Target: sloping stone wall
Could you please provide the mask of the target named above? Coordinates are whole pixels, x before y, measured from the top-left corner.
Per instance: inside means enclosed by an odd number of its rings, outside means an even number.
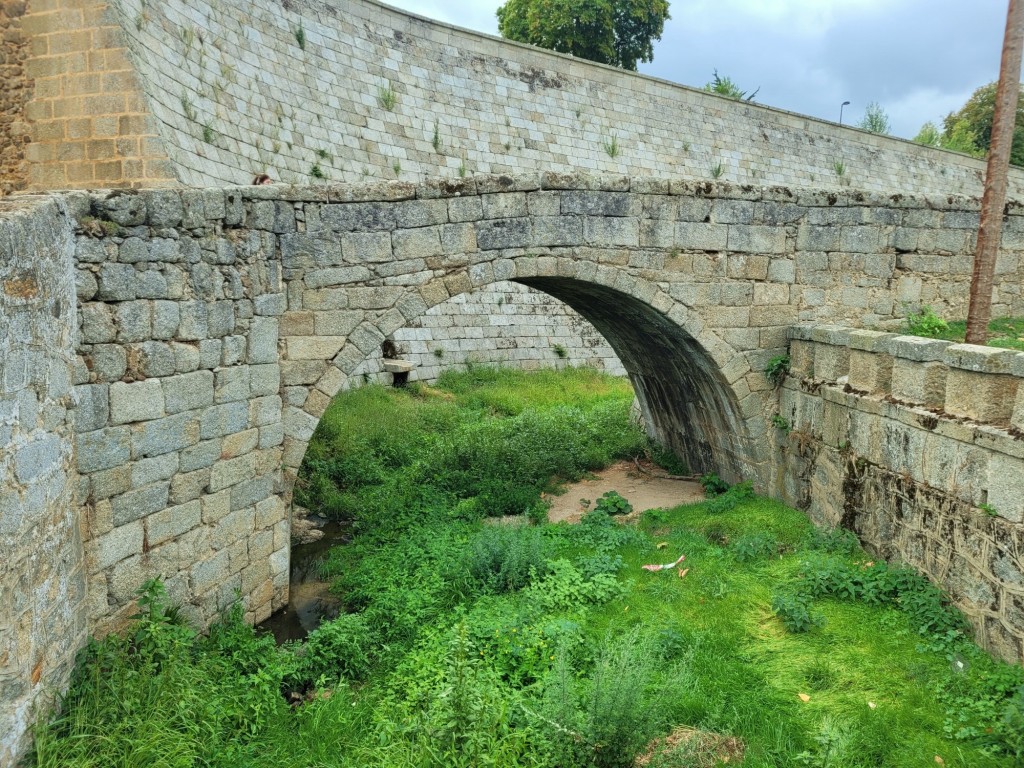
[[[79,525],[73,502],[74,471],[69,410],[72,404],[71,368],[74,354],[75,309],[72,226],[62,203],[54,199],[21,198],[16,201],[0,201],[0,553],[0,750],[0,765],[11,765],[25,746],[35,716],[66,686],[77,649],[85,641],[85,578]]]
[[[791,332],[791,372],[781,393],[779,413],[792,428],[776,435],[786,499],[806,509],[817,523],[849,528],[882,557],[908,563],[945,589],[973,623],[980,644],[1011,662],[1024,659],[1024,353],[896,335],[823,326],[796,326]]]
[[[183,183],[193,186],[246,183],[261,171],[290,183],[398,178],[413,181],[432,176],[456,177],[464,173],[595,172],[710,180],[719,165],[722,179],[739,183],[845,187],[915,194],[980,194],[983,163],[967,157],[716,95],[415,17],[368,0],[163,0],[112,0],[168,155]],[[1020,197],[1024,175],[1011,173],[1011,195]]]

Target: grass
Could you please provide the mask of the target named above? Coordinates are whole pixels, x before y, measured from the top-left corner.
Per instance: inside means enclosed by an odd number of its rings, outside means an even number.
[[[946,321],[936,315],[930,306],[922,306],[918,312],[909,314],[904,331],[910,334],[963,343],[966,333],[966,320],[956,320]],[[987,342],[988,346],[1024,351],[1024,317],[995,318],[988,325],[989,337]]]
[[[645,513],[630,525],[594,511],[580,523],[514,528],[483,524],[496,488],[482,480],[507,480],[502,492],[529,506],[550,482],[554,463],[564,477],[646,448],[642,437],[628,426],[629,387],[622,381],[581,369],[535,374],[477,368],[407,391],[368,387],[338,397],[321,422],[303,470],[305,500],[354,517],[358,533],[350,544],[334,550],[324,567],[347,611],[300,643],[278,647],[243,624],[237,609],[205,638],[197,637],[164,608],[158,582],[145,586],[138,624],[128,635],[91,644],[79,664],[63,714],[39,729],[34,764],[41,766],[454,766],[627,768],[656,739],[676,735],[675,754],[645,754],[648,766],[712,766],[720,743],[745,766],[924,767],[938,764],[982,768],[1018,764],[1024,753],[1019,737],[1024,670],[996,663],[966,640],[961,619],[926,582],[906,571],[870,562],[849,535],[815,531],[803,514],[736,487],[702,503]],[[804,632],[789,632],[771,607],[779,594],[801,595],[816,621]],[[684,553],[686,570],[647,571],[640,566],[673,560]],[[342,511],[320,492],[329,486],[352,503]],[[949,660],[964,659],[965,672],[956,671]]]

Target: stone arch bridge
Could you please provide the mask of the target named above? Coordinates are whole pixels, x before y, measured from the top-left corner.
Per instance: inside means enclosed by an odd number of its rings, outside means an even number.
[[[240,592],[254,621],[283,604],[287,594],[290,487],[313,429],[332,396],[378,364],[382,343],[432,310],[509,279],[574,307],[604,334],[633,380],[650,431],[699,470],[713,470],[805,507],[816,520],[849,525],[880,550],[905,558],[951,591],[988,646],[1011,659],[1024,657],[1023,355],[836,328],[897,327],[907,305],[932,304],[949,317],[965,313],[983,165],[974,159],[702,92],[419,19],[367,0],[94,0],[29,0],[0,7],[0,51],[6,66],[0,125],[0,192],[35,190],[0,201],[0,594],[17,596],[0,607],[0,765],[24,747],[33,704],[66,684],[72,658],[88,632],[104,632],[123,623],[140,582],[157,574],[203,625]],[[1015,201],[1008,206],[994,298],[996,313],[1024,315],[1024,217]],[[796,374],[775,392],[761,373],[767,360],[792,350]],[[264,170],[283,184],[240,187]],[[1010,197],[1020,199],[1023,177],[1013,171]]]
[[[79,402],[73,412],[79,509],[87,525],[88,586],[94,621],[116,623],[143,578],[162,573],[173,593],[207,622],[239,589],[255,619],[284,603],[287,588],[288,526],[286,503],[308,440],[331,399],[394,333],[450,298],[511,279],[567,302],[597,327],[615,350],[634,383],[651,435],[675,450],[697,471],[715,471],[732,480],[750,478],[763,490],[783,494],[768,420],[777,406],[762,369],[769,358],[787,352],[789,327],[802,318],[845,323],[870,311],[882,322],[896,317],[901,299],[927,291],[966,295],[976,202],[955,198],[935,199],[551,174],[543,176],[485,176],[415,185],[398,182],[326,188],[241,188],[67,196],[74,223],[77,300],[81,321],[73,375]],[[999,298],[1016,307],[1021,280],[1017,259],[1004,253]],[[1024,222],[1011,216],[1010,237]]]

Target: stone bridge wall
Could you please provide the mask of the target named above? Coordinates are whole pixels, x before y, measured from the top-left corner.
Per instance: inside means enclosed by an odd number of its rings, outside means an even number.
[[[240,591],[250,619],[263,618],[286,598],[289,542],[288,498],[308,440],[333,395],[361,380],[386,340],[423,324],[432,311],[509,280],[564,300],[602,333],[631,377],[652,435],[680,453],[695,470],[754,479],[760,490],[804,501],[820,519],[834,519],[826,498],[836,492],[827,473],[838,449],[820,449],[813,482],[792,482],[808,466],[779,451],[768,424],[779,403],[762,374],[766,360],[787,350],[789,328],[799,320],[898,325],[901,301],[930,301],[946,313],[962,313],[967,292],[977,200],[548,174],[305,188],[271,187],[64,194],[6,215],[4,321],[17,345],[33,340],[32,322],[41,330],[28,355],[48,366],[17,367],[19,352],[4,356],[4,402],[19,404],[0,462],[5,500],[19,499],[0,519],[0,532],[14,536],[4,578],[68,596],[56,614],[22,605],[6,626],[31,626],[27,638],[59,656],[82,636],[80,587],[85,574],[88,630],[106,632],[131,615],[133,594],[145,579],[159,574],[197,622],[205,624]],[[1010,213],[996,294],[999,311],[1024,314],[1021,295],[1024,216]],[[1011,486],[999,486],[984,474],[963,503],[979,504],[981,487],[1001,519],[1016,525]],[[907,458],[858,450],[890,477],[900,477]],[[60,555],[40,560],[30,530],[50,531]],[[74,386],[73,437],[64,419],[61,371]],[[14,675],[32,681],[36,663],[20,649]],[[977,438],[973,445],[996,467],[1004,450]],[[79,307],[77,328],[68,325],[72,275]],[[791,405],[798,392],[786,389],[782,407],[814,409],[814,403]],[[992,647],[1007,648],[987,621],[983,629]],[[1013,628],[1002,606],[984,615]],[[78,529],[84,540],[84,557],[76,555]],[[1006,374],[982,376],[1005,385]]]
[[[78,514],[73,501],[75,473],[69,410],[72,403],[71,367],[74,358],[75,308],[72,223],[61,200],[22,198],[16,201],[0,201],[0,554],[0,758],[0,766],[13,765],[36,715],[65,686],[76,652],[86,638],[85,572]]]
[[[780,397],[780,414],[790,426],[788,434],[780,430],[776,438],[787,499],[808,510],[815,522],[849,528],[882,557],[907,562],[945,589],[973,623],[980,643],[1009,661],[1024,660],[1024,353],[860,330],[797,325],[791,332],[791,372]]]

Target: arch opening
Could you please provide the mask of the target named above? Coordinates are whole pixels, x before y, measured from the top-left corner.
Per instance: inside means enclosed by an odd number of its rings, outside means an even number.
[[[716,472],[731,483],[751,476],[755,459],[747,427],[736,396],[716,362],[698,340],[678,324],[646,303],[621,291],[602,285],[565,277],[531,277],[514,280],[542,291],[566,303],[596,327],[617,354],[631,380],[643,414],[648,436],[674,452],[696,473]]]

